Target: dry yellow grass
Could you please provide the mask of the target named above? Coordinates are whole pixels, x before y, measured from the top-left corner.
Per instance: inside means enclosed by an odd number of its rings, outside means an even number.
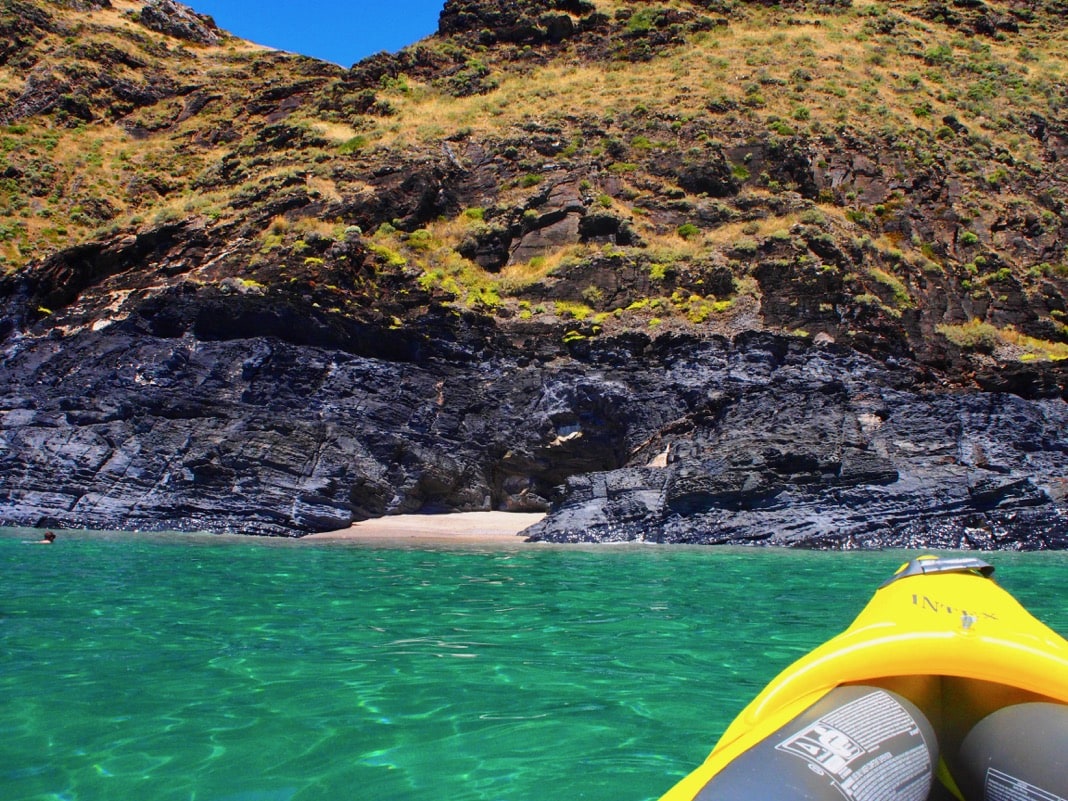
[[[1057,361],[1068,359],[1068,344],[1037,339],[1020,333],[1012,326],[1000,328],[977,319],[972,319],[966,323],[955,325],[939,325],[936,330],[954,344],[967,350],[974,349],[993,351],[1003,358],[1025,361]]]
[[[566,246],[546,255],[526,262],[508,265],[499,274],[500,286],[507,292],[515,292],[544,278],[569,261],[578,261],[593,254],[597,250],[591,246],[582,244]]]
[[[326,200],[331,201],[341,201],[342,195],[338,188],[337,183],[332,179],[314,176],[307,177],[306,184],[310,193],[316,193]]]
[[[946,90],[945,67],[925,64],[914,43],[934,43],[933,26],[891,5],[855,0],[850,12],[808,15],[820,24],[787,26],[785,11],[750,4],[725,27],[716,28],[642,63],[553,59],[546,67],[513,61],[494,63],[492,51],[483,54],[500,86],[485,96],[454,98],[435,86],[410,79],[378,94],[397,110],[396,116],[342,120],[319,115],[309,107],[290,118],[289,124],[306,124],[335,147],[365,135],[369,146],[398,151],[414,146],[436,146],[441,138],[463,130],[475,137],[509,135],[525,122],[559,123],[566,131],[576,118],[661,119],[717,118],[707,108],[713,99],[736,104],[727,120],[740,120],[746,132],[780,123],[801,134],[825,133],[842,121],[892,134],[922,127],[932,134],[949,113],[1025,162],[1039,158],[1031,138],[1001,131],[998,120],[1010,112],[1012,99],[1003,93],[982,103],[970,103]],[[141,214],[226,203],[225,192],[210,200],[192,197],[191,179],[232,152],[232,144],[205,150],[184,148],[184,142],[205,122],[203,117],[135,142],[117,126],[92,125],[88,131],[45,131],[33,122],[33,138],[51,133],[59,137],[48,157],[61,175],[74,177],[117,206],[120,222]],[[1020,39],[946,38],[959,62],[971,57],[1011,65],[1015,76],[1023,70],[1026,92],[1043,83],[1054,87],[1065,82],[1068,33],[1028,33],[1029,57],[1022,63]],[[220,46],[207,47],[168,41],[167,48],[183,50],[182,69],[187,80],[223,88],[235,69],[247,68],[249,57],[263,58],[267,48],[228,38]],[[747,235],[740,224],[727,224],[685,240],[668,231],[657,231],[638,216],[632,222],[652,245],[686,258],[704,248],[721,247],[746,236],[763,237],[796,221],[788,218],[763,220]],[[95,37],[154,62],[156,57],[127,35],[146,31],[129,16],[142,6],[135,0],[113,0],[111,9],[70,13],[72,20],[93,27]],[[67,220],[68,236],[57,235],[55,222],[25,209],[16,215],[33,241],[36,255],[85,233],[93,225]],[[307,154],[278,151],[259,157],[242,178],[247,184],[309,164]],[[331,202],[374,190],[364,183],[337,184],[326,164],[311,168],[307,188]],[[172,186],[166,199],[155,206],[127,198],[123,189],[140,177],[163,175]],[[882,36],[865,29],[872,19],[888,13],[901,17],[901,35]],[[174,99],[135,114],[168,125],[183,105]],[[530,190],[507,187],[495,203],[520,205]],[[25,77],[0,66],[0,81],[16,91]],[[596,0],[597,8],[610,16],[632,2]],[[444,228],[432,236],[455,245],[463,231]],[[138,71],[119,66],[115,75],[143,83]],[[578,142],[583,155],[598,155],[599,142]],[[681,146],[660,128],[658,147]],[[204,114],[223,115],[231,106],[229,98]],[[616,200],[612,211],[630,217],[630,208]],[[659,2],[693,12],[692,2]],[[622,175],[620,181],[632,196],[640,192]],[[6,243],[7,262],[21,260]],[[630,134],[609,127],[610,134],[626,140]],[[566,253],[550,255],[549,260],[568,258]],[[840,219],[840,208],[824,211]],[[148,34],[158,44],[166,37]]]
[[[772,216],[758,220],[746,222],[733,222],[724,224],[703,233],[701,242],[705,246],[726,246],[747,239],[757,240],[765,238],[778,231],[788,230],[800,221],[801,213],[792,213],[784,216]]]
[[[337,145],[364,134],[370,145],[391,149],[431,142],[463,130],[475,135],[488,135],[530,119],[545,120],[628,112],[639,106],[681,117],[701,115],[712,97],[737,103],[738,113],[756,120],[779,118],[801,133],[817,132],[858,112],[877,118],[882,127],[921,127],[933,132],[942,116],[952,113],[979,128],[996,124],[974,118],[945,95],[935,70],[927,69],[920,60],[895,53],[888,42],[863,32],[871,8],[885,14],[885,5],[858,1],[850,13],[820,15],[818,26],[786,27],[779,11],[749,7],[745,18],[696,37],[693,43],[670,50],[661,58],[639,63],[550,64],[517,71],[491,65],[499,87],[487,95],[457,98],[427,84],[406,78],[405,88],[379,92],[398,111],[394,117],[364,121],[359,128],[332,120],[309,120],[313,128]],[[1065,46],[1063,33],[1038,44],[1030,70],[1032,79],[1055,83],[1064,79],[1065,65],[1056,48]],[[1017,60],[1016,43],[991,42],[990,57],[1008,62]],[[202,68],[226,61],[219,47],[195,51]],[[1033,143],[1020,139],[1001,143],[1023,158],[1035,157]],[[595,5],[610,16],[626,3],[601,0]],[[909,34],[926,35],[922,21],[905,18]],[[809,83],[793,80],[799,68],[817,77]],[[668,3],[679,7],[693,10],[690,3]],[[902,68],[912,68],[912,74],[900,76]]]
[[[336,144],[342,144],[354,138],[358,135],[358,131],[350,125],[336,122],[319,120],[314,120],[311,124],[311,129],[325,138]]]

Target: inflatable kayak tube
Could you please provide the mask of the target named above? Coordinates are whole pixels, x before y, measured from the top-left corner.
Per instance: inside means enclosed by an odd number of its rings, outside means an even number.
[[[905,564],[877,592],[848,628],[780,673],[732,722],[704,763],[663,796],[660,801],[998,801],[1068,801],[1068,642],[1032,616],[991,578],[993,567],[976,558],[923,556]]]

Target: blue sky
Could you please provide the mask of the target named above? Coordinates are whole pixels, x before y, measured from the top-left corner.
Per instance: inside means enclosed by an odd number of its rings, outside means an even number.
[[[446,0],[312,0],[305,2],[290,0],[183,0],[195,10],[212,16],[220,27],[239,37],[261,44],[326,60],[348,67],[365,56],[384,50],[393,52],[436,31],[439,14]]]

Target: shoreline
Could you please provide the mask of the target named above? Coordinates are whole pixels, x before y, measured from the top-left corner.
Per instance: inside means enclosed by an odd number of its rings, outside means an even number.
[[[381,544],[467,544],[474,545],[497,544],[534,545],[538,543],[527,543],[520,533],[545,517],[545,513],[517,513],[493,511],[489,512],[467,512],[432,515],[411,514],[386,516],[357,522],[345,529],[306,535],[300,538],[301,542],[307,541],[318,542],[328,541]]]

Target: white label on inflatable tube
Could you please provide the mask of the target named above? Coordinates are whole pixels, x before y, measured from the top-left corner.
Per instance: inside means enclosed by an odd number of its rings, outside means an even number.
[[[984,798],[988,801],[1066,801],[1066,799],[1031,784],[1021,779],[990,767],[986,775],[986,784]]]
[[[806,761],[813,772],[827,777],[843,796],[852,801],[880,801],[891,798],[901,801],[924,801],[928,793],[932,768],[929,750],[915,721],[906,709],[887,693],[877,690],[835,709],[776,745],[776,750],[791,754]]]

